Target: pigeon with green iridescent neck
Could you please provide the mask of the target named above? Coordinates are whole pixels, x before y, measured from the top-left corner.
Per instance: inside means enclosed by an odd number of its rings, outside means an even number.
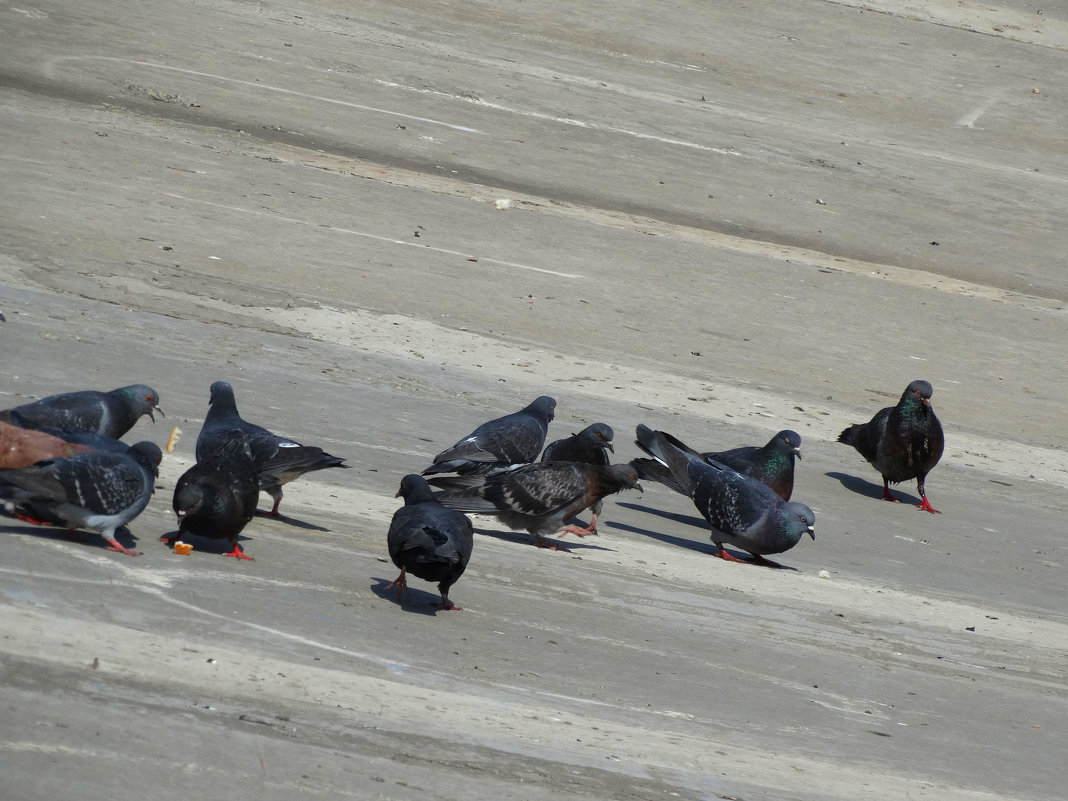
[[[159,406],[159,394],[147,385],[136,384],[105,392],[89,390],[58,394],[0,412],[0,421],[30,429],[48,428],[52,430],[90,433],[118,439],[128,432],[143,415],[147,415],[154,420],[154,412],[164,413]]]
[[[779,431],[765,446],[744,446],[725,451],[696,454],[707,461],[724,464],[742,474],[755,479],[769,487],[784,500],[790,500],[794,483],[795,459],[800,459],[801,436],[792,430]],[[631,462],[638,472],[640,478],[657,481],[671,487],[682,494],[688,494],[673,478],[670,470],[653,459],[641,458]]]
[[[710,524],[712,541],[718,548],[717,556],[728,561],[745,561],[728,553],[723,543],[733,545],[753,555],[756,562],[762,562],[764,556],[784,552],[795,546],[806,532],[814,539],[814,513],[806,505],[793,501],[785,501],[767,486],[720,463],[708,460],[672,436],[639,424],[636,431],[636,444],[671,472],[673,479],[693,501],[694,505]]]
[[[933,389],[929,381],[915,380],[907,387],[896,406],[882,409],[867,423],[854,424],[842,431],[837,441],[854,447],[882,476],[884,483],[883,500],[899,502],[890,492],[889,485],[915,478],[921,501],[917,508],[932,513],[940,513],[930,505],[925,492],[925,478],[941,458],[944,448],[944,436],[942,427],[931,405]]]

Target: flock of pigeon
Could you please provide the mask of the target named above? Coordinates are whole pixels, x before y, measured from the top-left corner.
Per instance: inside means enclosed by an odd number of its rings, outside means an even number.
[[[719,558],[755,562],[790,549],[807,533],[814,539],[814,512],[791,498],[801,439],[795,431],[781,430],[765,445],[702,454],[665,432],[637,425],[635,444],[650,457],[612,465],[613,429],[601,422],[543,448],[557,401],[543,395],[518,412],[488,421],[438,455],[421,473],[404,476],[397,494],[405,502],[394,514],[386,537],[390,557],[402,573],[388,586],[406,590],[408,573],[438,584],[443,609],[456,609],[447,594],[466,569],[473,548],[473,526],[466,513],[494,516],[510,528],[527,531],[539,547],[567,550],[554,536],[595,534],[603,498],[626,489],[642,489],[638,479],[657,481],[690,498],[709,525]],[[156,391],[141,384],[106,392],[84,391],[56,395],[0,412],[0,513],[28,522],[96,532],[105,537],[111,550],[138,556],[116,540],[115,533],[147,508],[163,451],[147,440],[129,446],[119,440],[143,415],[163,414]],[[240,417],[231,385],[220,380],[211,385],[209,408],[196,443],[196,463],[177,480],[172,501],[179,529],[160,538],[177,548],[185,536],[228,541],[226,556],[249,560],[238,543],[240,533],[255,514],[260,490],[274,500],[270,515],[277,516],[283,485],[308,472],[344,466],[343,459],[279,435]],[[845,428],[837,441],[853,446],[884,478],[884,500],[895,501],[888,484],[916,479],[921,500],[919,508],[936,514],[925,494],[925,477],[940,459],[944,445],[942,428],[931,406],[932,386],[921,379],[910,383],[895,406],[882,409],[869,421]],[[593,515],[587,526],[569,522],[588,509]],[[728,544],[753,556],[743,560],[727,552]]]

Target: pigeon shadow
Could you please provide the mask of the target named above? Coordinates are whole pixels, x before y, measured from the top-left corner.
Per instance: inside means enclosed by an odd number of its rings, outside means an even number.
[[[398,606],[404,611],[415,614],[430,616],[436,616],[438,612],[447,611],[441,608],[441,599],[440,594],[430,593],[420,589],[414,589],[409,582],[407,590],[399,593],[396,588],[390,587],[392,580],[376,577],[372,577],[375,582],[370,588],[375,595],[384,601],[390,602]]]
[[[181,541],[193,546],[194,551],[200,551],[207,554],[222,555],[230,552],[228,539],[213,539],[186,532],[180,535]],[[178,540],[180,533],[177,529],[162,536]],[[239,543],[247,541],[252,538],[239,534],[238,539]],[[163,543],[161,537],[160,542],[173,551],[173,544]]]
[[[596,550],[609,551],[613,549],[606,547],[589,543],[590,536],[598,535],[590,535],[583,538],[576,537],[573,539],[553,538],[546,538],[546,542],[556,545],[558,550],[569,552],[580,550]],[[476,528],[476,533],[504,541],[528,545],[536,547],[532,535],[525,532],[519,532]],[[553,550],[552,547],[545,550]]]
[[[837,472],[828,472],[824,474],[839,481],[843,487],[858,494],[872,497],[881,500],[883,499],[883,486],[859,477]],[[896,488],[892,488],[891,492],[898,500],[918,505],[922,499]]]
[[[272,515],[269,511],[262,511],[257,509],[255,516],[258,518],[277,521],[294,527],[312,531],[327,532],[331,529],[281,514]]]
[[[23,524],[0,524],[0,533],[12,533],[28,535],[34,537],[59,541],[64,541],[105,550],[109,550],[109,544],[101,535],[76,529],[72,531],[62,526]],[[135,549],[138,543],[128,529],[124,526],[115,531],[115,539],[126,548]]]
[[[718,558],[718,550],[711,541],[705,542],[693,540],[618,522],[611,522],[606,525],[657,540],[663,543],[705,554]],[[709,525],[704,519],[686,515],[680,515],[635,504],[625,502],[616,504],[638,511],[679,522],[695,525],[709,531]],[[794,567],[776,562],[765,557],[755,556],[743,551],[724,547],[724,551],[747,564],[770,568],[797,571]]]

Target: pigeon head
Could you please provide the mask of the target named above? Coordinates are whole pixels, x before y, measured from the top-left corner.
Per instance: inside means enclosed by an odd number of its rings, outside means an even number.
[[[612,443],[614,436],[613,429],[608,425],[604,423],[594,423],[585,430],[599,446],[603,447],[614,453],[614,448]]]
[[[406,505],[422,503],[434,499],[432,488],[423,476],[416,474],[409,474],[403,478],[395,497],[403,497]]]
[[[173,507],[179,521],[180,530],[188,515],[194,515],[202,509],[206,500],[203,487],[195,483],[189,483],[179,488],[173,499]]]
[[[153,389],[145,385],[138,384],[121,388],[117,393],[129,402],[131,406],[142,414],[148,414],[151,419],[155,421],[153,412],[158,412],[161,416],[166,417],[163,411],[159,406],[159,394]]]
[[[790,430],[782,430],[776,436],[776,441],[777,447],[787,454],[792,454],[799,459],[801,458],[800,445],[801,447],[801,437],[797,432]]]
[[[233,388],[230,384],[224,381],[216,381],[211,385],[210,390],[209,406],[215,407],[221,410],[230,409],[236,409],[236,402]]]
[[[645,492],[639,482],[637,472],[633,465],[629,463],[612,465],[608,468],[624,489],[636,489],[641,492]]]
[[[554,411],[556,407],[556,400],[548,396],[540,396],[525,408],[527,411],[543,419],[548,423],[554,419]]]
[[[162,451],[156,444],[148,441],[143,441],[137,443],[130,447],[129,452],[152,476],[158,478],[159,472],[159,466],[162,459]]]
[[[800,539],[803,534],[807,532],[813,540],[815,539],[814,530],[814,512],[804,504],[796,502],[787,502],[781,506],[781,516],[785,532],[796,541]]]
[[[931,384],[924,380],[917,380],[910,383],[902,397],[902,402],[919,400],[925,406],[929,406],[933,395],[933,389]]]

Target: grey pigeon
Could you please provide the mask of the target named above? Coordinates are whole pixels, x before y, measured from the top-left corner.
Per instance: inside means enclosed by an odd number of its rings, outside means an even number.
[[[270,495],[274,503],[269,515],[277,517],[279,505],[283,495],[282,486],[308,472],[335,467],[345,467],[343,458],[334,456],[315,446],[306,446],[288,438],[277,435],[258,425],[243,420],[238,412],[232,386],[224,381],[217,381],[210,386],[209,408],[196,444],[196,454],[198,461],[204,460],[219,447],[233,429],[239,429],[247,439],[258,476],[260,489]]]
[[[842,431],[837,441],[854,447],[882,476],[884,481],[883,500],[899,502],[890,492],[889,484],[915,478],[921,499],[917,508],[932,513],[940,513],[930,505],[925,493],[925,478],[939,461],[944,449],[944,433],[931,405],[933,389],[929,381],[917,380],[909,384],[895,407],[882,408],[868,423],[854,424]]]
[[[473,432],[450,448],[435,456],[432,465],[422,471],[423,475],[452,472],[461,474],[482,473],[508,465],[531,463],[535,461],[545,441],[549,423],[554,417],[556,400],[547,396],[540,396],[522,410],[481,424]]]
[[[593,423],[580,432],[564,439],[556,440],[546,447],[542,455],[541,462],[570,461],[605,466],[610,464],[609,452],[614,452],[613,439],[614,433],[611,427],[604,423]],[[592,518],[590,523],[586,528],[586,533],[596,534],[596,521],[602,510],[603,499],[595,502],[591,507]]]
[[[449,588],[463,575],[471,556],[473,545],[473,525],[463,513],[444,507],[435,497],[426,479],[419,475],[411,474],[403,478],[396,497],[404,497],[404,504],[393,515],[387,536],[387,546],[392,561],[401,571],[400,576],[386,588],[396,586],[399,594],[407,587],[406,576],[408,572],[427,581],[437,582],[442,600],[441,608],[445,610],[461,610],[448,599]]]
[[[54,395],[0,412],[0,421],[32,429],[47,428],[73,432],[86,432],[118,439],[128,432],[142,416],[147,414],[154,420],[154,411],[163,414],[156,391],[145,385],[137,384],[105,392],[89,390]]]
[[[259,481],[249,445],[240,429],[232,429],[213,451],[186,471],[176,482],[172,505],[180,523],[177,534],[161,536],[161,541],[170,544],[188,534],[207,538],[227,540],[232,549],[225,556],[252,561],[251,557],[244,554],[238,542],[238,536],[255,514],[259,492]]]
[[[0,470],[0,505],[5,513],[27,522],[64,526],[71,530],[83,529],[100,533],[109,543],[109,549],[133,556],[139,553],[126,548],[115,540],[115,531],[137,517],[146,508],[153,490],[162,454],[158,446],[146,441],[133,445],[127,453],[95,452],[83,453],[70,457],[42,461],[30,467]]]
[[[801,436],[792,430],[779,431],[765,446],[745,446],[719,452],[693,453],[704,460],[723,464],[740,473],[760,481],[774,491],[784,500],[789,500],[792,494],[794,479],[795,459],[800,459]],[[669,469],[654,459],[636,459],[631,461],[641,479],[659,481],[684,494],[689,494],[675,482]]]
[[[548,541],[546,537],[558,533],[574,533],[582,537],[590,532],[576,526],[564,526],[565,521],[579,514],[607,495],[626,489],[642,489],[632,468],[628,465],[599,466],[575,462],[546,462],[522,465],[489,473],[435,478],[430,483],[447,491],[438,498],[447,507],[465,512],[493,515],[513,529],[525,529],[533,536],[535,546],[560,550],[568,550],[558,543]]]
[[[742,561],[726,552],[724,543],[733,545],[753,555],[758,563],[766,555],[782,553],[796,545],[805,532],[814,539],[814,514],[810,508],[798,502],[785,501],[767,486],[720,463],[706,460],[669,434],[638,424],[636,444],[661,464],[669,468],[675,481],[682,487],[711,526],[711,539],[719,550],[716,556],[731,561]]]

